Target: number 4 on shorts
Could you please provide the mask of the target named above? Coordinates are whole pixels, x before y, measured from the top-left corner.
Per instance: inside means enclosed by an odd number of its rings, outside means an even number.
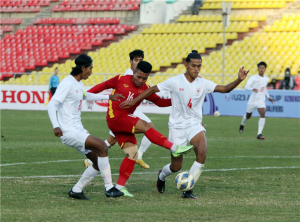
[[[192,108],[192,104],[191,99],[190,99],[187,105],[189,108]]]

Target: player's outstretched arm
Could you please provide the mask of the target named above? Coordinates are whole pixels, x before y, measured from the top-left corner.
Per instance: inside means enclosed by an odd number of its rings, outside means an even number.
[[[160,92],[159,91],[159,90],[157,86],[152,86],[154,87],[151,87],[146,90],[139,95],[137,97],[130,101],[128,100],[123,101],[120,105],[120,108],[129,108],[136,104],[137,102],[141,101],[154,93]]]
[[[124,96],[120,94],[108,95],[103,95],[97,94],[86,92],[84,95],[83,99],[85,100],[92,101],[105,100],[120,101],[119,97],[120,98],[122,99],[126,98]]]
[[[215,88],[214,92],[227,93],[228,93],[238,86],[247,76],[247,75],[249,72],[249,70],[244,70],[244,67],[243,67],[239,69],[238,78],[234,81],[225,86],[221,85],[217,85]]]

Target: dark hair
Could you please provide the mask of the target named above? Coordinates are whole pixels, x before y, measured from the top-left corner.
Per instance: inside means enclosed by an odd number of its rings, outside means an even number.
[[[87,67],[89,67],[93,61],[90,56],[89,56],[85,54],[82,54],[78,56],[75,60],[76,67],[73,67],[71,73],[71,75],[75,76],[81,73],[82,73],[82,66]]]
[[[188,56],[186,58],[186,62],[190,62],[190,59],[198,59],[202,60],[201,56],[198,52],[197,50],[192,50],[192,52],[188,54]]]
[[[285,72],[285,76],[290,76],[291,75],[290,68],[286,68]],[[288,75],[286,74],[288,71]]]
[[[144,73],[150,73],[152,70],[152,65],[148,62],[144,61],[140,61],[142,62],[139,62],[135,70],[135,72],[139,72],[137,71],[140,70]]]
[[[257,64],[258,69],[260,65],[266,66],[264,67],[267,68],[267,64],[265,62],[261,61],[261,62]]]
[[[55,70],[59,68],[57,67],[56,67]]]
[[[138,50],[135,50],[129,53],[130,60],[132,60],[136,57],[140,57],[144,58],[144,52],[142,50],[136,49]]]

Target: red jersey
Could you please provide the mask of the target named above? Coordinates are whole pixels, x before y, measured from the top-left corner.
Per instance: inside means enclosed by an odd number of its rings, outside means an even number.
[[[113,118],[121,114],[128,113],[133,114],[136,109],[142,101],[138,102],[133,106],[127,109],[120,108],[120,104],[125,100],[132,100],[151,86],[145,84],[140,87],[138,87],[134,84],[132,80],[133,76],[131,75],[118,75],[106,81],[91,88],[88,92],[93,93],[98,93],[106,89],[112,88],[113,90],[112,94],[121,94],[126,98],[124,99],[119,98],[121,101],[109,101],[109,106],[107,112],[107,118]],[[161,107],[171,106],[171,99],[161,99],[157,94],[153,94],[146,98],[146,99]]]

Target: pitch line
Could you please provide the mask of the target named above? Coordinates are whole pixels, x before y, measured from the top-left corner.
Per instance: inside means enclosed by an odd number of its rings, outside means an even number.
[[[231,171],[250,170],[260,170],[279,169],[300,169],[300,166],[291,166],[289,167],[263,167],[245,168],[240,168],[222,169],[214,169],[204,170],[204,172],[218,172]],[[32,176],[14,177],[0,177],[2,179],[24,179],[41,178],[62,178],[77,177],[81,177],[81,175],[50,175],[48,176]],[[139,172],[135,173],[132,173],[132,175],[151,174],[157,174],[157,172]],[[118,174],[111,174],[114,175],[120,175]]]
[[[207,159],[229,159],[248,158],[255,158],[253,159],[266,158],[276,159],[283,158],[300,158],[300,156],[230,156],[226,157],[210,156],[212,157],[207,157]],[[10,163],[8,164],[0,164],[1,167],[6,166],[20,165],[29,164],[39,164],[52,163],[67,162],[71,162],[82,161],[85,159],[76,159],[74,160],[65,160],[49,161],[31,162]],[[148,157],[143,159],[156,159],[160,158],[162,159],[169,158],[171,157]],[[125,158],[123,158],[109,158],[109,160],[121,160]],[[196,158],[193,156],[186,156],[183,158]]]

